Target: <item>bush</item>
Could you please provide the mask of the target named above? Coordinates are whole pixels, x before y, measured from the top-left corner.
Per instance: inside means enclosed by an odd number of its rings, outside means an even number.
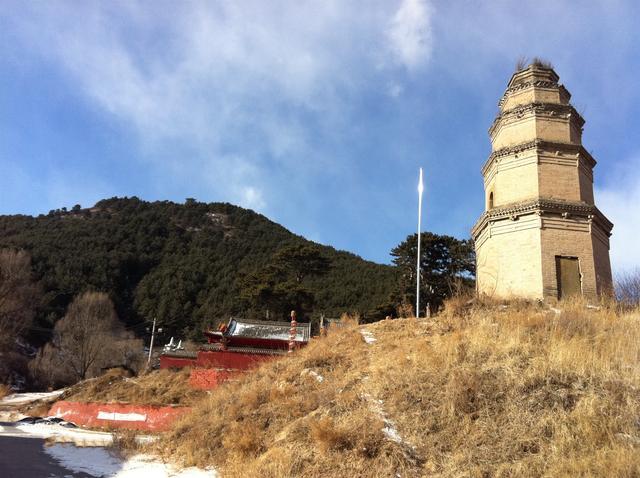
[[[634,307],[640,306],[640,267],[632,271],[621,274],[616,278],[615,287],[616,298],[621,302],[626,305]]]
[[[88,292],[76,298],[69,307],[66,316],[55,324],[53,341],[47,344],[29,366],[36,383],[43,387],[55,387],[72,384],[84,379],[100,375],[105,368],[120,366],[136,370],[142,363],[142,341],[135,339],[131,333],[126,331],[116,315],[113,304],[106,293]]]

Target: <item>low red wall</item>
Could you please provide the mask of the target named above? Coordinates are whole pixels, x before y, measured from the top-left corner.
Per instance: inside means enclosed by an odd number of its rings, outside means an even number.
[[[227,351],[199,351],[197,357],[195,366],[202,368],[216,368],[225,369],[246,370],[256,366],[263,362],[272,360],[281,356],[279,355],[243,353]]]
[[[96,428],[121,428],[134,430],[157,431],[167,430],[174,421],[182,415],[190,411],[190,407],[174,407],[166,406],[162,407],[143,405],[91,403],[58,401],[50,408],[49,415],[59,417],[78,425]]]
[[[197,368],[191,370],[189,382],[190,386],[195,389],[202,389],[207,390],[215,388],[223,382],[239,373],[238,371]]]
[[[196,363],[196,359],[183,357],[177,357],[164,355],[160,355],[160,368],[162,369],[175,368],[194,367]]]

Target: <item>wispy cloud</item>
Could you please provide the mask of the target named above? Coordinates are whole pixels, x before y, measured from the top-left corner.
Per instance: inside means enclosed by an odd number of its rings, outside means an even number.
[[[379,52],[387,52],[386,65],[400,64],[412,69],[428,61],[430,48],[429,23],[430,9],[424,0],[406,0],[398,7],[382,1],[371,4],[373,14],[362,17],[358,6],[338,1],[320,2],[315,5],[278,1],[155,3],[153,10],[146,2],[82,3],[55,3],[16,7],[9,12],[10,25],[25,45],[62,68],[84,95],[106,112],[135,126],[150,161],[174,142],[188,143],[194,157],[169,160],[163,154],[161,167],[200,179],[203,166],[217,189],[248,207],[265,208],[270,200],[263,181],[256,181],[257,176],[266,177],[272,168],[288,168],[293,175],[300,167],[299,158],[314,154],[308,138],[332,134],[349,121],[349,99],[376,85],[375,76],[379,78],[380,93],[384,95],[389,78],[394,77],[394,92],[400,92],[402,78],[390,67],[379,70]],[[313,132],[300,124],[315,124]],[[392,49],[384,48],[390,38]]]
[[[388,34],[391,50],[399,63],[411,70],[425,65],[430,59],[433,41],[431,28],[432,6],[424,0],[403,0],[390,23]]]

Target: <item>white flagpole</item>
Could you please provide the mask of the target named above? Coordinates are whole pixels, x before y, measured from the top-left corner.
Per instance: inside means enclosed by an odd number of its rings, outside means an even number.
[[[416,293],[416,318],[419,318],[420,292],[420,279],[421,237],[421,221],[422,207],[423,181],[423,173],[422,168],[420,168],[419,179],[418,191],[419,195],[418,202],[418,223],[417,246],[417,259],[416,274],[417,278]]]

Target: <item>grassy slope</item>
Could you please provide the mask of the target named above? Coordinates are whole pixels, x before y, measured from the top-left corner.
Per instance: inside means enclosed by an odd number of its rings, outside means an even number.
[[[513,305],[505,309],[481,307],[447,313],[434,320],[389,320],[367,326],[377,341],[365,344],[358,327],[346,328],[315,342],[290,358],[271,363],[233,383],[218,388],[157,445],[160,452],[185,464],[214,465],[226,476],[586,476],[638,476],[640,472],[640,323],[638,313],[621,316],[610,310],[594,311],[574,305],[560,315],[548,310]]]
[[[133,378],[129,378],[114,370],[99,377],[83,381],[69,388],[58,400],[88,402],[115,402],[137,404],[160,405],[191,405],[200,400],[207,394],[203,391],[194,390],[189,387],[189,369],[184,369],[178,372],[163,370],[156,371]]]

